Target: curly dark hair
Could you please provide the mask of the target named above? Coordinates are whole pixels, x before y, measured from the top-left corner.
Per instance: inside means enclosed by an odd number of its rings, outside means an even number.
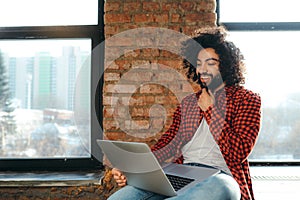
[[[244,76],[245,66],[243,61],[244,57],[240,51],[233,42],[225,40],[227,35],[226,30],[222,25],[218,27],[206,27],[196,30],[194,34],[191,39],[186,40],[183,45],[182,51],[183,59],[183,66],[188,69],[187,73],[187,77],[193,80],[193,81],[197,81],[196,66],[197,58],[199,51],[205,48],[213,48],[219,56],[220,62],[219,69],[223,80],[227,86],[237,85],[244,84],[245,80]]]

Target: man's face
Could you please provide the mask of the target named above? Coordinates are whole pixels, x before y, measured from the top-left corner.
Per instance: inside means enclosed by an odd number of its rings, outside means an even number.
[[[217,88],[223,83],[221,75],[219,69],[219,65],[220,63],[218,54],[216,54],[214,49],[212,48],[205,48],[207,49],[202,49],[198,54],[197,60],[197,64],[196,73],[201,76],[200,77],[201,82],[206,84],[210,90],[214,91]]]

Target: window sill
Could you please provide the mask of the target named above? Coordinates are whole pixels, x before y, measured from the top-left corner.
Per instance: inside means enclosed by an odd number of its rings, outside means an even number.
[[[253,183],[253,187],[255,198],[258,200],[273,199],[271,200],[294,199],[298,199],[300,195],[300,190],[299,192],[300,184],[300,166],[251,166],[250,170]]]
[[[0,187],[30,187],[61,186],[80,186],[94,184],[100,184],[101,179],[104,173],[103,171],[99,171],[95,172],[36,172],[32,173],[10,172],[0,172]]]

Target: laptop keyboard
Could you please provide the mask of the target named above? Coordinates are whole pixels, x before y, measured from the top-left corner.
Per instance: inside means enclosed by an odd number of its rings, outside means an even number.
[[[166,174],[166,175],[169,180],[175,191],[177,191],[193,181],[195,180],[191,178],[182,177],[168,174]]]

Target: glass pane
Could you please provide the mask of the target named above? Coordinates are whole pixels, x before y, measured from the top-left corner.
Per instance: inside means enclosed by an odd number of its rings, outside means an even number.
[[[19,158],[90,157],[90,149],[91,125],[90,121],[91,111],[90,83],[91,77],[91,39],[45,39],[43,40],[0,40],[0,47],[1,56],[0,61],[0,91],[1,95],[0,100],[0,158]]]
[[[87,0],[89,1],[79,0],[76,1],[72,0],[53,0],[49,1],[33,0],[27,0],[23,1],[17,0],[0,0],[1,4],[0,9],[0,27],[25,26],[47,26],[70,25],[94,25],[98,24],[98,0]]]
[[[246,87],[261,94],[262,100],[262,125],[258,142],[251,156],[252,160],[275,161],[292,161],[300,159],[300,139],[299,135],[300,131],[300,78],[298,77],[300,73],[300,64],[298,61],[299,56],[298,47],[300,44],[300,32],[230,32],[231,38],[242,51],[246,60],[248,74],[246,82]]]
[[[300,13],[299,11],[300,1],[296,0],[287,0],[283,1],[275,0],[219,0],[220,16],[220,22],[224,23],[225,22],[300,22]]]

